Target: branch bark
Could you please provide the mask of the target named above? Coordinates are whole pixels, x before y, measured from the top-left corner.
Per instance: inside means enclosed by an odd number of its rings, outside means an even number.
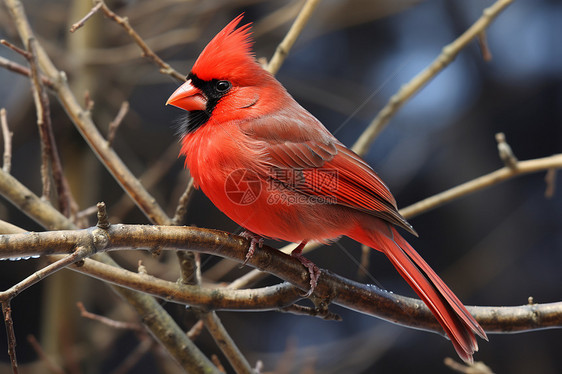
[[[78,242],[93,241],[99,251],[141,249],[155,249],[168,250],[187,249],[231,259],[240,263],[244,262],[249,243],[246,239],[220,231],[190,227],[131,225],[117,224],[103,230],[96,227],[83,230],[57,231],[8,235],[0,236],[0,257],[70,253]],[[115,284],[152,294],[170,301],[183,303],[208,310],[220,309],[237,310],[268,310],[284,307],[302,298],[299,293],[309,289],[309,273],[298,260],[275,249],[265,246],[248,261],[249,265],[274,275],[296,287],[284,283],[277,286],[251,290],[232,290],[224,288],[212,289],[178,284],[161,280],[145,274],[139,274],[86,260],[83,266],[71,268]],[[429,310],[421,300],[400,296],[375,287],[352,281],[322,269],[315,296],[327,302],[333,302],[350,309],[375,316],[400,325],[442,333],[441,328]],[[562,327],[562,302],[546,304],[533,304],[511,307],[467,307],[486,331],[492,333],[520,332]]]

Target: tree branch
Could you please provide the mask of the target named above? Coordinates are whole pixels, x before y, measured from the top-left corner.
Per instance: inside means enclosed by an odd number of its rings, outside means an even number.
[[[10,173],[11,169],[12,145],[12,139],[13,133],[9,129],[7,120],[6,109],[1,107],[0,112],[0,125],[1,127],[4,146],[3,160],[3,164],[2,168],[6,173]]]
[[[186,371],[197,372],[204,369],[215,374],[216,369],[211,363],[181,330],[173,320],[162,308],[156,300],[148,295],[135,292],[125,288],[113,287],[114,290],[136,309],[140,316],[147,318],[145,325],[173,357]],[[75,225],[49,204],[35,195],[10,175],[0,169],[0,194],[10,201],[31,218],[48,229],[76,229]],[[104,263],[87,259],[84,265],[93,262],[110,267],[112,273],[121,268],[106,254],[96,254],[96,259]],[[2,229],[14,229],[13,225],[2,225]]]
[[[37,42],[36,47],[37,60],[45,75],[53,81],[53,87],[61,104],[65,109],[69,117],[99,159],[141,210],[153,222],[160,224],[170,224],[170,219],[159,206],[154,198],[143,187],[138,180],[130,171],[115,152],[110,148],[92,120],[88,112],[81,107],[68,85],[65,74],[56,68],[41,45]],[[11,13],[21,38],[25,42],[34,36],[20,0],[4,0],[8,9]]]
[[[0,56],[0,67],[2,67],[17,74],[25,76],[30,78],[31,74],[29,68]],[[50,89],[53,89],[54,85],[53,81],[41,74],[41,79],[43,84]]]
[[[240,263],[244,262],[249,242],[244,239],[234,235],[218,231],[191,227],[128,225],[117,224],[104,231],[95,227],[91,229],[7,235],[0,236],[0,256],[5,257],[67,253],[79,243],[91,240],[99,251],[157,248],[164,250],[187,249],[215,255],[234,260]],[[287,306],[301,298],[297,289],[286,284],[253,290],[208,289],[195,286],[180,285],[143,274],[139,274],[86,260],[83,266],[70,268],[109,282],[142,291],[172,301],[207,309],[266,310]],[[429,310],[421,300],[400,296],[375,287],[352,281],[323,269],[315,294],[320,299],[338,304],[350,309],[375,316],[405,326],[437,332],[441,332],[441,328]],[[534,304],[512,307],[468,307],[469,310],[487,332],[497,333],[530,331],[540,329],[562,327],[562,302],[547,304]],[[298,260],[275,249],[265,246],[248,261],[249,265],[272,274],[304,290],[309,288],[308,272]]]
[[[107,6],[103,0],[96,0],[96,3],[101,3],[101,10],[105,16],[111,19],[124,28],[142,50],[142,55],[160,67],[160,72],[171,76],[177,80],[182,82],[185,81],[185,76],[179,73],[152,51],[146,43],[130,25],[127,17],[120,17]]]
[[[562,154],[559,154],[542,158],[523,161],[517,161],[514,168],[507,166],[488,174],[482,176],[425,199],[400,210],[400,212],[405,218],[410,218],[440,206],[448,202],[497,184],[514,177],[535,172],[562,168]]]
[[[288,55],[290,50],[306,24],[311,17],[312,13],[321,0],[307,0],[282,42],[278,46],[266,69],[272,74],[275,75]]]
[[[399,91],[390,98],[388,102],[366,129],[352,147],[353,151],[360,155],[364,155],[367,151],[371,144],[391,118],[410,98],[420,90],[433,78],[454,60],[461,50],[471,41],[483,32],[491,23],[513,0],[499,0],[491,6],[485,9],[481,17],[466,31],[453,42],[442,49],[442,53],[425,69],[417,75],[409,82],[401,87]]]
[[[12,316],[11,318],[12,311],[9,300],[7,300],[2,302],[2,309],[8,342],[8,353],[10,358],[12,370],[14,374],[18,374],[18,366],[16,352],[16,343],[15,334],[14,330]]]

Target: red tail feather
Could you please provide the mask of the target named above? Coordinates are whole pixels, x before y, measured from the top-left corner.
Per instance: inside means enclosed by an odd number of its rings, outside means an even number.
[[[354,234],[353,239],[383,252],[389,259],[397,270],[429,308],[436,318],[452,342],[459,356],[466,362],[473,362],[472,354],[478,350],[478,345],[474,333],[487,340],[485,332],[460,301],[423,259],[389,223],[378,220],[378,227],[368,232],[362,229]]]

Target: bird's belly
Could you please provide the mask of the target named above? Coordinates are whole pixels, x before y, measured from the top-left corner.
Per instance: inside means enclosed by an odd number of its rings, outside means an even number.
[[[215,206],[242,227],[261,236],[295,242],[300,242],[304,240],[312,240],[323,241],[336,238],[347,233],[353,226],[356,221],[354,211],[345,207],[324,202],[316,198],[292,191],[274,186],[266,180],[260,179],[257,174],[245,169],[240,169],[232,172],[223,179],[217,178],[201,183],[202,190],[211,200]]]

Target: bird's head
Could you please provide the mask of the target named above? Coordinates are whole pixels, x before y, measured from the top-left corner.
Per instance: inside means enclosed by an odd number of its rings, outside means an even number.
[[[208,122],[212,118],[216,121],[235,120],[253,115],[247,109],[255,109],[259,101],[264,102],[264,97],[263,88],[268,85],[276,86],[278,82],[259,65],[251,51],[252,43],[250,36],[250,23],[236,29],[242,18],[242,13],[232,21],[212,39],[199,56],[185,82],[171,95],[166,103],[190,112],[186,124],[181,128],[182,135],[187,135]]]

